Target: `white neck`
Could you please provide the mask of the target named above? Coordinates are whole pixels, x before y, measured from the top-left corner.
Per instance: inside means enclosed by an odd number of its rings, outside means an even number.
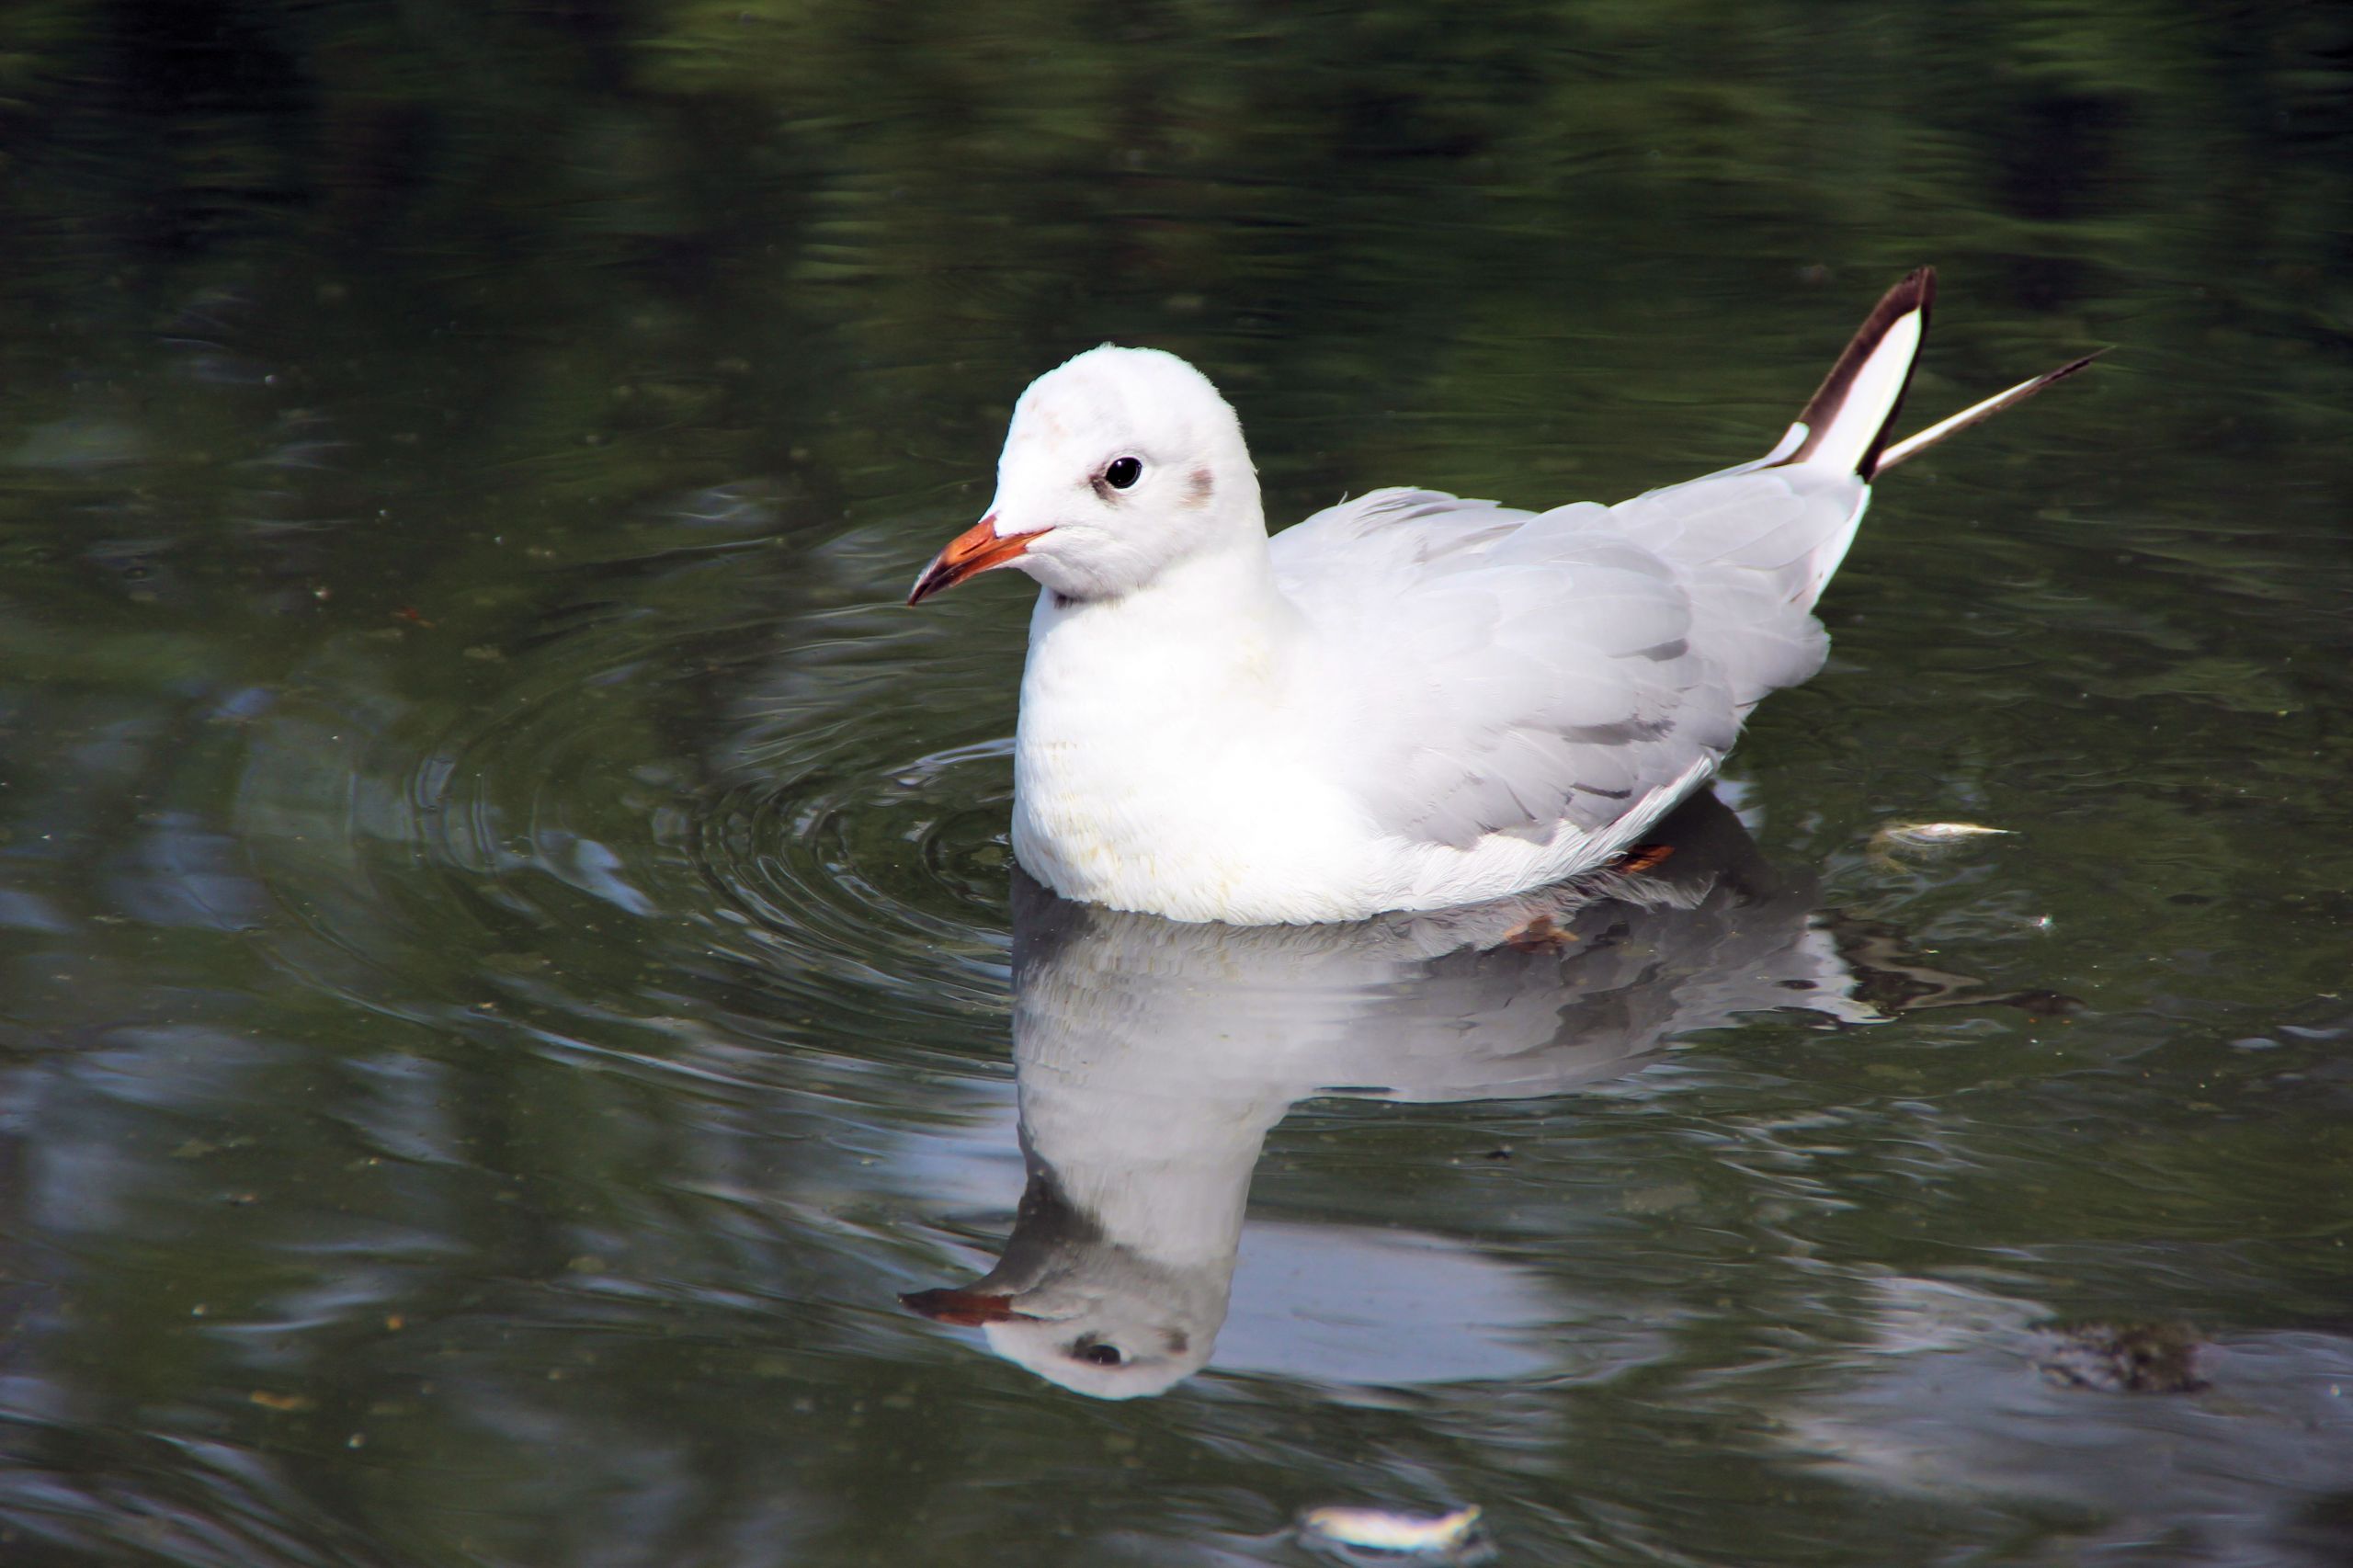
[[[1040,642],[1063,635],[1076,641],[1117,639],[1136,643],[1141,664],[1168,663],[1173,673],[1211,671],[1238,629],[1261,628],[1269,634],[1296,626],[1296,612],[1277,585],[1263,527],[1236,533],[1231,541],[1169,563],[1143,586],[1121,595],[1074,599],[1047,589],[1040,592],[1030,624],[1033,670]]]
[[[1178,1096],[1129,1096],[1114,1092],[1100,1094],[1025,1080],[1022,1085],[1022,1125],[1031,1152],[1051,1169],[1063,1199],[1099,1227],[1105,1238],[1148,1258],[1173,1266],[1230,1267],[1244,1220],[1251,1178],[1267,1133],[1290,1104],[1282,1096],[1188,1101]]]
[[[1033,616],[1017,741],[1014,847],[1030,873],[1066,896],[1133,908],[1158,876],[1178,869],[1171,856],[1188,856],[1183,879],[1207,887],[1231,870],[1189,863],[1208,854],[1264,857],[1265,846],[1248,845],[1247,791],[1299,748],[1302,731],[1293,695],[1304,637],[1298,611],[1279,590],[1263,537],[1245,537],[1231,547],[1201,553],[1168,566],[1142,589],[1117,597],[1074,601],[1043,593]]]

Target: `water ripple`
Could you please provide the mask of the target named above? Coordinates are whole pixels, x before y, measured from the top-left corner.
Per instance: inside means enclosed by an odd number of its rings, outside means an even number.
[[[949,698],[937,713],[910,712],[909,669],[938,655],[937,632],[858,608],[820,614],[834,637],[710,621],[648,591],[626,612],[607,606],[545,619],[529,642],[464,649],[483,700],[432,708],[402,697],[401,660],[449,655],[418,632],[343,640],[250,735],[240,807],[272,889],[307,938],[296,964],[333,990],[356,994],[443,975],[438,1008],[480,1006],[486,992],[600,1015],[676,1013],[678,990],[710,983],[761,994],[737,1002],[772,1017],[853,1009],[901,1040],[1004,1005],[1010,741],[993,737],[928,752],[915,746],[981,722]]]

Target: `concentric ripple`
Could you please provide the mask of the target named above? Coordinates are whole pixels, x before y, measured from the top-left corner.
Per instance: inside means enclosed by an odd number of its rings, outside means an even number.
[[[789,949],[824,949],[844,958],[865,952],[881,940],[897,950],[910,943],[949,948],[972,942],[977,928],[1001,922],[1007,854],[1004,834],[1009,799],[1009,740],[995,740],[881,765],[852,744],[831,756],[780,755],[777,776],[742,780],[710,801],[701,814],[681,824],[665,817],[663,825],[685,830],[682,846],[717,894],[721,919],[740,918]]]
[[[767,1035],[834,1041],[850,1028],[904,1045],[931,1041],[964,1056],[976,1048],[972,1011],[1003,1006],[1010,742],[971,733],[1011,720],[953,694],[961,686],[932,627],[864,607],[713,616],[710,599],[751,597],[700,556],[505,644],[438,636],[438,628],[345,638],[327,646],[297,689],[250,726],[240,805],[265,878],[301,936],[285,957],[323,986],[391,1010],[435,1019],[525,1008],[568,1036],[584,1015],[608,1024],[734,1016]]]

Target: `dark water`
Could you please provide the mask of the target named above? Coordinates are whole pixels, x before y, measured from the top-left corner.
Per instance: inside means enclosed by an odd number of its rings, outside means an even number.
[[[60,4],[0,12],[0,1560],[44,1564],[1304,1563],[1303,1507],[1478,1504],[1506,1564],[2340,1564],[2353,1532],[2353,22],[2325,6],[1231,7]],[[1943,268],[1944,301],[1912,406],[1922,419],[2102,343],[2097,371],[1893,477],[1825,605],[1833,667],[1762,709],[1720,794],[1647,883],[1557,915],[1569,941],[1527,945],[1479,913],[1337,931],[1231,932],[1059,907],[1014,887],[1004,835],[1024,593],[993,579],[912,613],[896,605],[917,564],[983,504],[1006,408],[1029,376],[1107,336],[1186,353],[1238,403],[1280,518],[1380,483],[1421,482],[1523,504],[1618,495],[1762,451],[1884,283],[1920,260]],[[1058,1325],[934,1323],[896,1297],[945,1287],[1029,1304]],[[1972,821],[2009,830],[1934,853],[1873,841],[1891,821]]]

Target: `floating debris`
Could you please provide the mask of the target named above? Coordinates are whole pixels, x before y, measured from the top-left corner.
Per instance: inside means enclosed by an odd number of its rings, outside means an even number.
[[[1906,851],[1946,849],[1981,836],[2007,836],[2013,831],[1966,822],[1929,822],[1926,823],[1889,823],[1875,830],[1870,840],[1870,852],[1884,858]]]
[[[1301,1530],[1310,1541],[1339,1549],[1345,1556],[1388,1560],[1415,1559],[1461,1565],[1487,1560],[1487,1542],[1479,1528],[1482,1508],[1472,1506],[1437,1516],[1423,1516],[1370,1507],[1324,1506],[1310,1509],[1300,1517]]]
[[[307,1411],[315,1407],[315,1401],[304,1395],[289,1393],[280,1393],[265,1390],[255,1390],[247,1395],[252,1403],[275,1412],[292,1413]]]
[[[2058,1385],[2106,1392],[2156,1393],[2194,1393],[2210,1386],[2198,1369],[2201,1342],[2195,1330],[2185,1324],[2159,1323],[2092,1323],[2047,1329],[2056,1343],[2036,1361],[2040,1370]]]

